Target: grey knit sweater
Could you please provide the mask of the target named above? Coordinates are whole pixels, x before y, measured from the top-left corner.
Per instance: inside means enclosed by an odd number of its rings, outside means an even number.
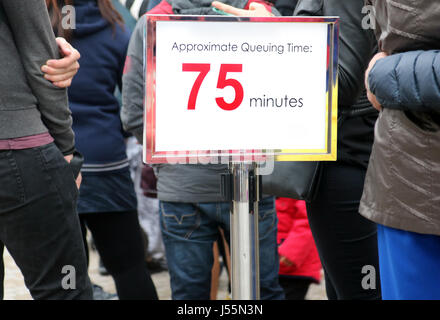
[[[0,140],[29,136],[46,132],[50,133],[59,149],[66,155],[74,151],[74,135],[71,127],[72,120],[67,98],[67,90],[58,88],[44,78],[40,68],[50,59],[59,58],[59,53],[44,0],[0,0]]]

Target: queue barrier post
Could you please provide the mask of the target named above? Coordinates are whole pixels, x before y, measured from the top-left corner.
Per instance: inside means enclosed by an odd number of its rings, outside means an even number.
[[[230,189],[231,213],[230,212],[231,248],[231,278],[232,300],[260,300],[259,253],[258,216],[258,203],[261,191],[260,178],[258,174],[258,165],[254,162],[231,162],[229,165],[229,178],[223,179],[222,188],[224,191]]]

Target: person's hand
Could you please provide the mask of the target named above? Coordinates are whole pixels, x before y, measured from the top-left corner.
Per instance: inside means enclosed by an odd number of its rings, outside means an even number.
[[[227,13],[237,16],[250,17],[270,17],[274,16],[272,13],[267,10],[265,6],[259,3],[253,2],[249,5],[249,10],[241,9],[228,5],[218,1],[214,1],[213,3],[212,1],[212,6]]]
[[[81,185],[82,179],[82,175],[83,174],[79,173],[77,178],[76,180],[76,184],[79,191]]]
[[[63,38],[57,38],[56,40],[63,58],[57,60],[55,59],[48,60],[45,65],[43,65],[41,69],[44,74],[45,79],[49,80],[56,86],[62,88],[66,88],[70,86],[73,78],[78,71],[80,66],[78,62],[80,58],[80,53],[75,49]]]
[[[377,61],[388,56],[385,52],[380,52],[375,55],[370,62],[365,74],[365,86],[367,90],[367,96],[370,102],[373,106],[373,107],[379,111],[381,111],[382,107],[378,101],[376,97],[370,90],[368,82],[368,77],[370,72],[374,66]]]
[[[73,158],[73,154],[65,156],[64,157],[65,159],[69,164]]]
[[[280,256],[280,263],[285,265],[289,267],[293,266],[295,264],[286,257],[281,255]]]

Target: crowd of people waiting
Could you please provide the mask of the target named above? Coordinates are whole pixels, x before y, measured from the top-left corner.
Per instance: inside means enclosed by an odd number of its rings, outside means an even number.
[[[214,244],[220,245],[226,266],[230,228],[230,205],[220,194],[220,174],[228,170],[225,165],[163,164],[152,167],[142,164],[144,77],[144,44],[145,14],[215,15],[212,6],[232,15],[255,16],[340,16],[338,86],[338,161],[322,163],[316,197],[308,202],[266,195],[259,203],[260,294],[262,299],[304,299],[310,284],[320,282],[322,268],[328,299],[440,299],[440,277],[436,271],[440,265],[440,46],[440,7],[435,1],[383,0],[279,0],[273,3],[262,0],[161,0],[0,0],[0,209],[0,252],[6,247],[24,275],[25,283],[34,299],[94,299],[94,287],[88,276],[88,230],[108,274],[113,278],[119,299],[159,299],[150,272],[155,267],[169,272],[173,300],[210,299],[216,253]],[[76,271],[76,288],[66,290],[61,282],[63,266],[73,266]],[[75,7],[75,29],[63,28],[63,6]],[[374,282],[367,289],[363,284],[365,265],[377,270]],[[0,262],[0,297],[3,298],[4,265]],[[370,7],[370,28],[365,26],[365,5]]]

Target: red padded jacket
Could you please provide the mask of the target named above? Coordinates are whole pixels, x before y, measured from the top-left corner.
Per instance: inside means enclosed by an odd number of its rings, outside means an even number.
[[[277,198],[276,203],[276,208],[278,219],[278,233],[277,238],[279,254],[290,260],[294,265],[290,266],[280,263],[279,275],[299,276],[312,278],[316,282],[320,282],[321,278],[321,263],[310,228],[308,221],[305,202],[297,200],[285,198]]]
[[[171,4],[167,1],[163,0],[155,7],[148,12],[148,14],[174,14]],[[260,3],[264,5],[268,11],[272,11],[272,6],[268,3],[266,1],[260,0],[249,0],[246,5],[243,9],[249,9],[250,4],[253,2]]]

